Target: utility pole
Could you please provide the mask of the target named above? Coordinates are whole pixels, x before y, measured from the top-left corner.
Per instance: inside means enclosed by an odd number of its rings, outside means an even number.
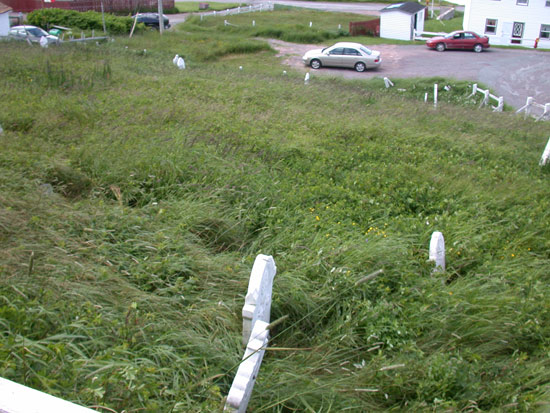
[[[104,12],[104,7],[103,0],[101,0],[101,7],[102,17],[103,31],[105,35],[106,33],[106,28]]]
[[[162,0],[158,0],[158,6],[159,24],[159,29],[160,35],[162,35],[164,30],[164,24],[163,7]]]

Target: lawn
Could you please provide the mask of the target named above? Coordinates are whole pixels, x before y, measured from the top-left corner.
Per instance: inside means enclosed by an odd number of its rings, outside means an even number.
[[[281,65],[279,57],[254,30],[276,30],[300,38],[312,20],[321,33],[333,31],[346,18],[305,13],[300,17],[277,12],[238,16],[256,21],[256,29],[225,28],[214,21],[193,19],[161,37],[152,32],[99,45],[68,44],[43,50],[23,43],[0,42],[0,146],[0,330],[0,376],[80,404],[118,412],[208,412],[220,410],[243,352],[241,345],[241,310],[254,257],[260,253],[274,256],[278,269],[273,292],[272,318],[289,317],[272,331],[271,349],[267,350],[249,406],[253,412],[319,411],[545,411],[550,403],[550,292],[548,270],[550,262],[550,170],[537,164],[550,134],[550,124],[478,108],[480,102],[467,97],[471,85],[451,79],[394,79],[397,88],[387,91],[381,79],[351,81],[315,76],[304,86],[303,75]],[[447,270],[435,273],[427,255],[432,232],[442,231],[447,245]],[[422,101],[435,82],[453,86],[441,94],[438,109]],[[178,70],[171,62],[176,53],[185,57],[188,70]],[[357,282],[380,268],[384,272],[364,283]]]
[[[175,5],[180,13],[192,13],[202,11],[219,11],[246,5],[246,3],[228,3],[208,2],[206,1],[201,3],[208,3],[209,7],[205,10],[200,10],[198,5],[202,2],[182,1],[184,2],[176,2]]]

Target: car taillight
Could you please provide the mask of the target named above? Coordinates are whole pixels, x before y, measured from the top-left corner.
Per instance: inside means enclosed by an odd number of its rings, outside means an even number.
[[[374,63],[378,63],[380,60],[380,58],[376,58],[374,61]]]

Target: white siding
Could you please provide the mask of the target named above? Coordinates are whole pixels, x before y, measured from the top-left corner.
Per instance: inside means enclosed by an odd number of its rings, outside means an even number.
[[[413,15],[397,11],[387,12],[381,13],[380,30],[380,37],[384,38],[404,40],[412,40],[411,35],[411,28]]]
[[[542,24],[550,25],[550,7],[546,7],[546,0],[528,0],[528,5],[518,5],[516,0],[469,0],[466,4],[463,26],[465,30],[471,30],[481,35],[487,35],[490,39],[490,44],[496,44],[509,45],[511,28],[514,22],[520,22],[525,23],[524,28],[523,39],[520,46],[532,47],[535,39],[539,37]],[[486,19],[497,19],[496,34],[485,33]],[[539,42],[539,47],[544,48],[550,48],[550,39],[541,39]]]
[[[0,36],[7,36],[9,32],[10,25],[9,18],[9,14],[10,13],[7,12],[0,14]]]

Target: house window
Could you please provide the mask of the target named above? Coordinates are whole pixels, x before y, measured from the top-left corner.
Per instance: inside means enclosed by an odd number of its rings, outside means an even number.
[[[546,7],[550,7],[550,0],[546,0]]]
[[[550,25],[546,24],[542,24],[541,26],[540,35],[540,39],[550,39]]]
[[[527,6],[528,4],[528,0],[517,0],[516,4],[519,5]]]
[[[485,32],[487,34],[496,34],[497,23],[497,19],[486,19]]]

